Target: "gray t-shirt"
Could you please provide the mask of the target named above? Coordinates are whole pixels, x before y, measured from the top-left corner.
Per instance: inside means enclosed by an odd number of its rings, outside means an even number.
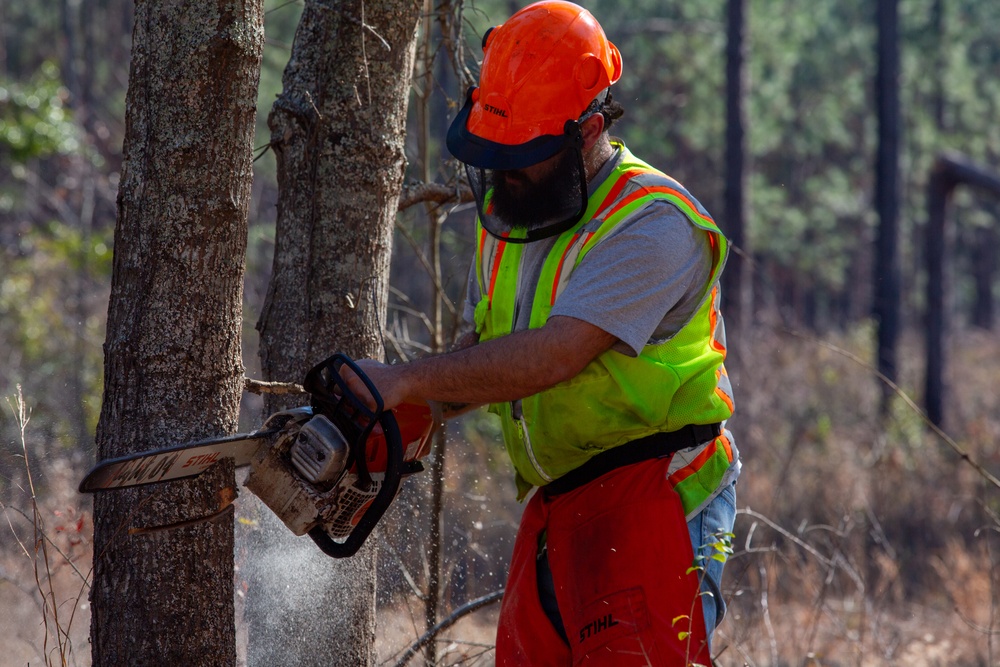
[[[647,343],[668,340],[685,325],[699,306],[711,273],[712,252],[707,232],[696,227],[669,201],[655,200],[626,222],[618,226],[595,246],[578,265],[554,304],[550,316],[570,316],[598,327],[620,339],[613,349],[629,356],[637,356]],[[521,285],[535,285],[545,260],[555,241],[554,237],[526,244],[522,254]],[[463,316],[467,324],[474,324],[474,309],[481,296],[474,262],[469,275],[468,291]],[[515,331],[528,328],[533,291],[519,287]],[[617,161],[615,155],[592,182],[600,184]]]

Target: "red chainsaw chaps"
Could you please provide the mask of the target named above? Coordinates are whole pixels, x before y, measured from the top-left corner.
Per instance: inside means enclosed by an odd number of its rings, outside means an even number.
[[[639,666],[686,667],[692,663],[711,664],[708,654],[697,571],[688,572],[693,563],[693,550],[679,497],[666,480],[669,459],[656,459],[620,468],[579,489],[551,500],[536,492],[525,509],[515,543],[506,590],[500,613],[496,651],[498,667]],[[536,567],[538,535],[547,528],[547,542],[558,604],[570,643],[569,647],[559,636],[541,607],[537,590]]]

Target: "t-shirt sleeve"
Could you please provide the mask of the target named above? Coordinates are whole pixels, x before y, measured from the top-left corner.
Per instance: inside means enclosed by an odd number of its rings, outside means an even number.
[[[712,257],[708,232],[696,227],[669,202],[658,201],[652,203],[645,211],[617,228],[593,248],[577,266],[553,307],[550,316],[568,316],[588,322],[617,337],[621,341],[612,348],[630,356],[637,356],[646,344],[671,339],[688,321],[700,305],[711,275]]]

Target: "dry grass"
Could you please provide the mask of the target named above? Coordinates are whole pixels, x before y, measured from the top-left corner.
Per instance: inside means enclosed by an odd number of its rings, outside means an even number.
[[[466,616],[438,637],[435,643],[441,667],[457,665],[468,667],[487,667],[494,664],[493,646],[495,638],[498,607],[494,606]],[[380,608],[379,617],[380,628],[376,643],[381,665],[395,665],[416,637],[422,635],[422,620],[423,608],[411,597]],[[408,664],[419,665],[423,661],[418,656]]]
[[[878,415],[879,388],[869,370],[835,350],[798,337],[778,335],[751,342],[752,358],[743,370],[755,389],[740,407],[748,407],[734,423],[746,464],[738,499],[737,552],[726,573],[731,613],[721,627],[715,649],[722,651],[719,665],[998,665],[997,530],[996,510],[1000,494],[927,429],[919,416],[897,399],[884,422]],[[1000,408],[1000,395],[994,389],[1000,344],[993,338],[969,331],[953,338],[949,432],[970,454],[995,473],[999,469],[997,426],[991,418]],[[904,342],[900,385],[912,396],[922,381],[922,351],[915,340]],[[870,355],[867,334],[857,332],[828,342],[862,358]]]
[[[7,621],[0,649],[3,664],[90,665],[88,640],[90,614],[87,593],[90,571],[92,524],[90,514],[81,508],[81,498],[75,493],[77,472],[62,458],[47,461],[44,466],[33,467],[34,451],[29,447],[27,430],[30,414],[18,387],[19,394],[11,404],[20,437],[22,467],[17,478],[11,477],[9,488],[18,491],[12,500],[0,499],[8,536],[0,550],[0,606]],[[47,493],[39,496],[36,483],[43,467]]]
[[[743,363],[735,372],[740,411],[732,423],[746,466],[739,486],[735,549],[724,586],[731,610],[717,633],[716,648],[720,667],[763,666],[813,667],[897,665],[978,667],[1000,664],[1000,520],[1000,494],[924,427],[921,418],[897,400],[885,421],[878,415],[879,388],[870,371],[834,349],[803,338],[762,328],[740,353]],[[83,578],[90,571],[90,521],[87,501],[73,491],[82,471],[57,458],[41,456],[46,444],[30,442],[26,446],[38,490],[36,519],[25,471],[4,463],[5,484],[0,489],[7,537],[0,541],[0,608],[8,620],[0,640],[0,664],[89,664],[87,599]],[[502,576],[518,511],[500,449],[488,427],[471,421],[453,435],[448,470],[446,606],[450,609],[495,589]],[[1000,471],[1000,394],[995,388],[1000,362],[1000,340],[982,333],[962,332],[952,337],[948,433],[993,473]],[[386,521],[409,529],[387,537],[394,550],[382,549],[379,649],[382,662],[389,665],[422,633],[422,609],[400,572],[402,566],[418,585],[424,578],[420,539],[426,515],[421,513],[420,485],[411,485]],[[480,610],[449,630],[437,644],[442,665],[491,665],[496,606]],[[921,341],[904,341],[900,386],[917,397],[922,380]],[[825,341],[862,358],[870,357],[870,331],[858,330]]]

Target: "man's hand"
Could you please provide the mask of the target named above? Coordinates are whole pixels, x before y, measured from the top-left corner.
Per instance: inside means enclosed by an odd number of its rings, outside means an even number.
[[[390,365],[371,359],[362,359],[355,362],[358,366],[368,377],[378,390],[383,402],[384,409],[391,409],[405,402],[421,404],[422,399],[410,397],[406,378],[407,374],[405,364]],[[371,410],[376,407],[375,402],[364,382],[346,363],[340,370],[341,377],[347,382],[349,389],[363,401]]]
[[[405,385],[403,365],[388,365],[372,359],[362,359],[355,362],[369,378],[376,387],[383,400],[384,409],[392,409],[404,402],[417,403],[436,403],[443,419],[452,418],[477,407],[482,403],[443,402],[427,401],[418,397],[408,397],[405,391],[399,392],[400,385]],[[340,371],[341,377],[347,382],[350,389],[371,409],[375,409],[375,402],[364,383],[349,366],[343,365]],[[452,352],[471,347],[478,343],[479,337],[475,331],[470,330],[461,335],[455,342],[451,349]]]

